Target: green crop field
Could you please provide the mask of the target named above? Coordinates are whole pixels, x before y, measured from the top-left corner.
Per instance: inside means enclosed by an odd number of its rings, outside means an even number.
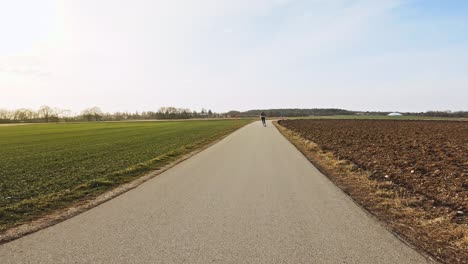
[[[197,121],[143,122],[48,124],[17,126],[0,126],[0,231],[68,205],[72,202],[97,195],[118,185],[132,180],[148,171],[156,169],[188,153],[221,137],[250,122],[250,120],[236,120]]]

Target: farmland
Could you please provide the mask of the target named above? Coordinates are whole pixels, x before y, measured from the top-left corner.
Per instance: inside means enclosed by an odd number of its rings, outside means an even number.
[[[81,199],[92,197],[123,183],[128,182],[147,172],[158,168],[176,159],[233,131],[238,127],[247,124],[251,120],[220,120],[214,121],[134,122],[51,124],[20,126],[5,126],[0,128],[0,231],[37,217]]]
[[[448,117],[435,117],[427,116],[405,115],[399,116],[377,115],[329,115],[327,116],[315,116],[293,117],[288,118],[291,119],[335,119],[340,120],[344,119],[357,120],[437,120],[458,121],[468,121],[468,118]]]
[[[313,141],[318,144],[325,150],[332,150],[338,157],[351,161],[360,167],[373,173],[371,177],[382,179],[386,176],[401,185],[424,195],[437,203],[445,204],[456,210],[468,210],[468,122],[421,122],[353,121],[349,120],[335,121],[285,121],[280,124],[301,133],[304,137]]]
[[[466,216],[468,212],[468,122],[432,121],[356,120],[305,120],[279,120],[280,125],[304,141],[294,143],[336,183],[369,211],[388,224],[398,233],[436,257],[454,263],[468,256],[468,224]]]

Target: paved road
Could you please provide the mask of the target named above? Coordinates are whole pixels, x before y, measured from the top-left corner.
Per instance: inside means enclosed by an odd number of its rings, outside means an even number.
[[[426,263],[425,259],[393,236],[372,219],[318,171],[270,124],[265,128],[256,122],[240,130],[213,146],[133,190],[87,212],[52,227],[0,246],[0,263],[229,263]]]

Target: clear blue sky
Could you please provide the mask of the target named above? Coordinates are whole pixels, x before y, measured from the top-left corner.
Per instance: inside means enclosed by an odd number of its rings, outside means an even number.
[[[355,110],[415,111],[438,110],[468,110],[468,1],[452,0],[240,0],[233,1],[213,0],[186,1],[120,0],[40,0],[17,0],[0,2],[0,108],[36,108],[44,104],[79,111],[84,108],[97,105],[106,111],[155,110],[162,106],[186,107],[198,110],[203,107],[219,111],[293,107],[308,108],[334,107]]]

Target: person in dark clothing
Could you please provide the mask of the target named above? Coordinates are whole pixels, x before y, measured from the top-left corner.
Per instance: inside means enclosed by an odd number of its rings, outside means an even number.
[[[265,112],[262,111],[260,117],[261,115],[261,118],[263,126],[267,127],[266,126],[266,116]]]

